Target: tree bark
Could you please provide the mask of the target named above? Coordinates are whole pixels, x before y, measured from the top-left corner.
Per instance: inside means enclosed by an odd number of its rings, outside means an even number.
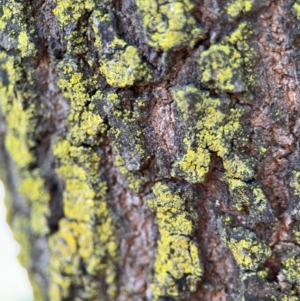
[[[271,300],[295,301],[300,299],[300,212],[299,97],[300,1],[288,0],[102,0],[34,0],[30,1],[0,0],[0,151],[1,175],[7,190],[8,220],[16,238],[22,246],[20,261],[28,269],[36,300],[86,300],[151,300],[155,301],[180,300]]]

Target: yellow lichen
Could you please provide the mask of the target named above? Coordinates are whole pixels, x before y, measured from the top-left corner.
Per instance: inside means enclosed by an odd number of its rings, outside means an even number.
[[[175,175],[175,169],[179,169],[185,178],[192,183],[195,183],[203,181],[205,176],[208,171],[210,160],[210,154],[208,150],[202,148],[202,146],[194,149],[191,147],[191,143],[186,138],[184,142],[186,146],[186,152],[182,158],[182,159],[175,163],[173,167],[173,171],[172,175]]]
[[[176,0],[170,0],[165,2],[161,1],[149,0],[151,1],[135,0],[141,16],[142,24],[145,30],[149,45],[156,49],[165,51],[174,48],[178,48],[186,46],[193,47],[198,40],[204,36],[203,31],[199,26],[196,21],[191,15],[194,5],[191,1],[187,0],[180,1]]]
[[[237,156],[235,155],[234,155],[227,158],[223,161],[224,167],[226,172],[225,173],[228,179],[229,178],[233,178],[243,180],[248,180],[253,178],[254,176],[254,171],[251,166],[247,161],[243,160]]]
[[[244,68],[243,77],[244,83],[248,86],[253,86],[255,83],[255,76],[253,73],[253,65],[254,57],[256,56],[256,52],[253,45],[249,40],[253,32],[251,23],[247,22],[241,22],[235,30],[228,36],[223,39],[223,43],[228,43],[235,46],[241,54],[243,62]]]
[[[23,19],[25,15],[25,8],[23,4],[18,2],[19,1],[6,1],[0,8],[2,12],[0,10],[0,28],[2,35],[2,43],[2,47],[7,50],[15,49],[19,50],[20,56],[24,57],[32,55],[35,53],[35,49],[34,44],[30,41],[30,37],[29,33],[33,31],[29,24],[28,26],[28,21]]]
[[[300,172],[297,171],[296,173],[296,171],[292,174],[294,174],[294,179],[293,183],[294,187],[294,194],[295,196],[299,196],[300,194]]]
[[[230,238],[221,237],[225,244],[231,251],[242,273],[252,272],[257,270],[259,264],[266,260],[271,254],[271,249],[256,237],[255,233],[240,227],[232,229]]]
[[[94,110],[95,106],[87,88],[96,84],[96,76],[85,78],[83,73],[79,71],[73,72],[77,63],[69,58],[58,64],[60,78],[58,84],[62,90],[65,97],[69,100],[70,108],[68,119],[69,134],[64,138],[58,138],[54,145],[53,151],[56,162],[56,172],[63,181],[65,186],[63,193],[63,208],[65,219],[60,221],[59,230],[50,240],[50,267],[52,271],[51,275],[50,300],[60,300],[69,294],[70,286],[78,284],[84,286],[84,292],[79,293],[81,297],[87,300],[94,300],[99,298],[98,283],[98,274],[103,273],[107,287],[106,293],[110,298],[114,298],[116,291],[115,277],[116,279],[115,262],[117,255],[117,245],[114,233],[113,221],[110,210],[106,202],[107,188],[106,182],[102,180],[102,175],[100,171],[101,159],[92,146],[98,144],[101,135],[106,129],[102,119]],[[84,265],[87,275],[79,275],[79,260]]]
[[[298,297],[294,296],[290,296],[284,295],[282,300],[285,301],[297,301],[300,299]]]
[[[49,216],[49,194],[44,187],[45,181],[39,169],[30,167],[36,160],[35,156],[31,153],[31,149],[36,144],[32,137],[36,126],[36,120],[34,114],[36,107],[32,104],[28,105],[28,101],[35,96],[31,91],[33,82],[33,72],[22,69],[20,65],[20,59],[17,55],[13,57],[4,52],[0,52],[0,68],[1,72],[0,89],[1,98],[0,109],[4,114],[6,123],[6,130],[4,144],[11,158],[14,165],[15,176],[19,181],[18,190],[24,199],[19,205],[27,211],[30,209],[30,216],[25,216],[23,212],[10,212],[9,221],[15,238],[22,246],[19,256],[21,264],[28,270],[30,279],[33,289],[35,299],[40,300],[44,297],[34,273],[32,269],[33,264],[31,256],[31,234],[37,236],[46,234],[48,230],[46,217]],[[13,41],[17,41],[16,49],[20,50],[20,57],[31,54],[32,44],[29,42],[27,34],[20,32],[21,28],[25,30],[26,28],[21,22],[22,5],[13,1],[2,7],[4,14],[0,17],[2,22],[14,24],[16,31],[7,36],[8,40]],[[21,89],[16,85],[21,76],[25,76],[27,85],[25,89]],[[13,200],[11,200],[9,207],[13,207]],[[24,102],[27,102],[27,107],[25,108]],[[9,21],[4,18],[10,18]]]
[[[227,45],[217,44],[212,46],[207,50],[203,51],[200,56],[199,63],[201,72],[201,81],[208,84],[212,84],[221,90],[229,92],[241,92],[245,90],[245,85],[242,78],[242,58],[239,52],[233,47]]]
[[[193,234],[197,217],[185,206],[185,202],[180,195],[180,190],[171,191],[168,185],[158,182],[153,188],[154,198],[148,200],[149,207],[156,212],[156,222],[160,235],[157,248],[157,252],[154,263],[154,278],[151,286],[154,298],[153,300],[159,300],[159,298],[164,296],[177,297],[181,295],[179,288],[179,281],[185,281],[185,291],[192,292],[196,290],[198,282],[202,274],[202,270],[199,257],[197,244],[189,238]]]
[[[186,121],[194,115],[196,120],[197,116],[202,116],[196,122],[195,126],[191,129],[194,133],[190,136],[185,138],[183,142],[186,147],[186,151],[182,158],[173,164],[172,175],[179,174],[192,183],[202,182],[208,170],[210,159],[210,151],[216,152],[221,158],[226,159],[227,164],[236,164],[234,160],[229,160],[228,156],[230,148],[230,140],[242,129],[239,120],[242,112],[236,109],[231,109],[227,117],[222,111],[222,104],[220,99],[211,97],[207,92],[202,92],[192,85],[178,89],[172,90],[172,96],[176,103],[183,117]]]
[[[91,11],[94,7],[95,5],[93,0],[79,1],[74,0],[60,1],[56,0],[55,3],[55,7],[53,10],[54,15],[55,15],[59,22],[63,27],[75,22],[76,22],[81,18],[85,11]]]
[[[68,121],[73,124],[70,130],[70,135],[74,144],[79,144],[84,142],[90,144],[94,144],[98,142],[98,134],[105,131],[106,128],[101,117],[93,112],[94,107],[93,103],[87,106],[85,104],[92,100],[86,89],[87,85],[96,83],[95,76],[84,80],[82,72],[72,72],[74,63],[72,60],[66,60],[59,66],[61,69],[64,76],[58,80],[58,86],[62,89],[64,96],[69,99],[71,103],[69,116],[68,117]]]
[[[108,84],[114,87],[122,87],[131,86],[136,82],[143,80],[147,81],[151,79],[151,70],[143,61],[138,51],[138,48],[125,42],[123,39],[119,38],[116,31],[112,30],[109,36],[105,35],[101,30],[101,26],[109,26],[113,29],[114,20],[112,14],[105,14],[98,10],[94,10],[92,17],[92,27],[96,37],[95,43],[98,47],[99,55],[100,72],[104,75]],[[106,51],[102,51],[104,47]]]
[[[300,20],[300,3],[298,0],[296,1],[295,2],[292,7],[295,14],[296,14],[296,18],[297,18],[299,22]]]
[[[149,69],[142,61],[139,55],[137,48],[133,46],[128,46],[123,50],[116,51],[112,57],[108,59],[104,57],[102,57],[100,70],[105,77],[109,85],[117,87],[123,87],[132,85],[137,81],[144,79],[149,79],[151,78]]]
[[[253,0],[231,0],[227,6],[227,13],[232,17],[236,17],[240,15],[241,13],[245,13],[249,12],[252,8],[253,4]]]
[[[31,231],[40,234],[45,234],[48,230],[46,217],[49,215],[49,194],[44,187],[44,180],[39,170],[35,169],[28,172],[28,166],[36,161],[30,149],[35,143],[31,138],[35,127],[34,114],[35,107],[31,105],[25,110],[23,107],[24,100],[21,96],[20,92],[14,93],[13,88],[18,77],[15,73],[19,71],[14,66],[13,59],[1,53],[0,58],[1,62],[0,69],[7,73],[7,77],[8,85],[4,85],[4,83],[0,82],[0,91],[2,98],[1,108],[5,116],[7,129],[4,144],[10,155],[17,169],[18,174],[20,178],[19,191],[25,199],[26,203],[31,209]]]
[[[300,270],[300,258],[298,254],[295,254],[295,252],[289,252],[291,253],[287,255],[289,256],[282,261],[282,266],[280,274],[282,274],[284,278],[284,280],[291,284],[300,284],[299,276]]]
[[[100,158],[93,150],[78,146],[71,145],[69,141],[65,139],[60,139],[55,145],[54,150],[54,154],[59,165],[56,169],[57,173],[65,182],[65,187],[63,195],[65,220],[61,220],[59,231],[53,238],[53,244],[57,244],[56,239],[65,241],[62,246],[65,245],[67,249],[60,248],[57,252],[67,252],[61,260],[52,245],[50,245],[52,267],[52,293],[55,297],[57,291],[57,287],[64,289],[65,282],[71,284],[75,279],[79,268],[76,263],[81,257],[90,276],[95,276],[100,272],[105,273],[106,277],[106,282],[108,286],[107,292],[112,298],[116,291],[115,283],[110,280],[115,277],[115,273],[114,260],[116,256],[117,248],[115,240],[113,222],[110,214],[110,210],[105,202],[106,190],[106,183],[101,181],[99,172],[100,164]],[[64,278],[60,284],[60,276],[66,273],[73,275],[72,282]],[[92,285],[96,285],[97,280],[91,278],[87,283],[86,290],[91,289]],[[72,259],[69,265],[65,260],[66,256],[71,256]],[[97,289],[92,295],[98,296]],[[57,260],[59,262],[58,266],[53,266]],[[67,224],[67,219],[74,221]],[[68,292],[68,286],[66,286],[66,295]],[[63,227],[68,224],[68,229]]]
[[[22,105],[23,101],[20,96],[7,106],[6,115],[6,120],[8,131],[5,140],[5,147],[9,150],[13,160],[19,168],[24,168],[34,161],[33,157],[29,150],[30,144],[27,135],[28,129],[31,128],[30,121],[31,116],[32,118],[32,109],[25,111],[23,110]]]

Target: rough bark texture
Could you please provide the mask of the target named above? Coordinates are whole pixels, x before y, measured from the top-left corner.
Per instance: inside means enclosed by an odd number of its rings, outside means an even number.
[[[35,293],[35,300],[67,301],[118,300],[151,300],[155,301],[198,300],[274,300],[295,301],[300,299],[300,170],[299,139],[300,1],[284,0],[36,0],[30,1],[0,0],[0,143],[1,175],[7,189],[8,218],[16,238],[22,245],[21,262],[28,269]]]

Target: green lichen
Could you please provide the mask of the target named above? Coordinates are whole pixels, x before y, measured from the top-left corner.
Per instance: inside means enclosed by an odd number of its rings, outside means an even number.
[[[266,155],[267,151],[267,148],[266,148],[262,146],[260,148],[260,152],[262,155]]]
[[[241,14],[249,12],[252,9],[254,0],[230,0],[228,4],[226,10],[229,16],[230,15],[232,17],[237,17]]]
[[[249,221],[255,222],[262,221],[270,221],[274,218],[270,204],[267,199],[263,191],[257,182],[253,182],[250,186],[247,182],[251,180],[253,181],[255,177],[254,178],[253,162],[248,158],[240,158],[234,155],[225,160],[224,159],[225,176],[225,180],[228,184],[229,189],[231,196],[231,207],[241,213],[242,213],[246,210],[249,211]]]
[[[198,281],[201,279],[202,271],[198,251],[198,247],[195,241],[190,238],[194,233],[197,217],[196,213],[189,209],[180,195],[180,189],[172,191],[168,185],[158,182],[153,188],[154,199],[148,199],[148,206],[156,212],[156,222],[160,234],[160,238],[158,242],[157,251],[154,262],[154,275],[153,282],[151,286],[154,300],[160,300],[160,298],[165,296],[176,297],[188,296],[190,292],[196,291]],[[180,282],[183,283],[183,288],[180,289]]]
[[[243,181],[251,180],[254,176],[254,171],[251,166],[251,163],[247,160],[239,158],[237,155],[230,155],[228,158],[224,159],[223,163],[225,169],[225,173],[228,179],[239,179]]]
[[[77,0],[73,1],[66,1],[54,0],[54,6],[52,11],[57,20],[66,43],[67,53],[71,53],[73,56],[77,55],[81,56],[86,55],[89,51],[89,46],[90,42],[87,40],[88,22],[88,17],[91,13],[95,6],[94,0],[80,1]]]
[[[222,240],[225,245],[231,252],[239,272],[239,281],[240,299],[243,295],[247,298],[247,286],[246,288],[247,281],[251,281],[251,279],[256,279],[257,282],[264,283],[267,281],[267,277],[269,272],[267,267],[263,266],[267,259],[271,256],[272,252],[271,248],[252,231],[241,226],[236,226],[236,220],[230,215],[225,214],[221,218],[223,224],[220,228],[220,235]]]
[[[245,85],[243,81],[242,70],[242,57],[240,53],[233,47],[226,45],[217,44],[212,46],[207,50],[202,52],[200,56],[199,63],[200,68],[201,72],[201,76],[200,81],[206,83],[215,87],[223,91],[236,93],[245,91]]]
[[[203,31],[191,14],[194,8],[194,4],[188,0],[179,1],[177,0],[161,1],[149,0],[151,1],[136,0],[137,6],[141,15],[142,25],[146,33],[146,35],[149,45],[155,49],[165,51],[175,48],[181,48],[187,46],[192,48],[199,39],[203,38],[204,34]]]
[[[251,24],[247,22],[240,22],[238,26],[230,35],[225,37],[224,40],[225,41],[237,46],[239,51],[247,50],[245,51],[249,50],[249,45],[247,39],[248,41],[249,36],[252,32],[251,28]]]
[[[115,295],[116,289],[114,285],[116,274],[114,268],[109,268],[110,262],[105,262],[106,250],[98,247],[104,243],[111,253],[115,253],[116,249],[115,244],[110,241],[111,232],[101,232],[106,229],[100,229],[91,223],[84,223],[62,219],[59,225],[60,231],[49,238],[49,246],[51,250],[50,265],[51,269],[50,274],[51,279],[49,292],[50,300],[61,300],[69,296],[71,286],[83,286],[85,291],[78,296],[87,300],[95,300],[99,298],[98,283],[96,276],[105,269],[106,276],[105,280],[108,287],[107,293],[112,297]],[[87,275],[80,275],[78,272],[82,261],[85,266],[87,271]]]

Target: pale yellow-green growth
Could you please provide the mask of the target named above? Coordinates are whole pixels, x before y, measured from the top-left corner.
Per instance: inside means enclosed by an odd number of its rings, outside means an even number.
[[[61,220],[58,233],[50,237],[51,263],[52,274],[51,279],[52,284],[50,290],[51,300],[61,300],[56,298],[61,290],[60,298],[67,294],[71,284],[78,280],[86,283],[85,290],[90,293],[89,298],[93,299],[98,297],[97,282],[96,276],[100,273],[104,273],[107,286],[107,294],[113,298],[116,292],[116,287],[114,281],[116,275],[114,261],[117,255],[117,245],[115,239],[113,222],[110,211],[106,202],[106,182],[101,181],[100,166],[100,157],[90,148],[71,145],[67,139],[59,139],[54,146],[54,155],[59,165],[56,169],[57,173],[65,181],[65,187],[63,195],[65,220]],[[83,260],[88,276],[78,276],[79,267],[78,264],[79,260]],[[73,275],[73,278],[63,276],[64,274]],[[72,223],[67,221],[72,219]]]
[[[31,229],[36,233],[43,235],[47,234],[48,232],[47,218],[49,217],[49,205],[50,197],[49,192],[45,190],[45,180],[41,176],[38,170],[35,170],[35,172],[25,174],[19,185],[19,191],[26,199],[30,200],[31,210],[31,214],[30,221]]]
[[[282,262],[282,267],[280,273],[284,278],[283,281],[288,283],[291,284],[300,284],[299,274],[300,272],[300,258],[299,253],[293,252],[291,249],[288,255]]]
[[[244,159],[239,158],[237,155],[231,155],[231,156],[227,158],[223,161],[224,167],[226,171],[225,172],[226,176],[230,179],[230,178],[244,180],[248,180],[253,178],[254,176],[254,171],[249,163]]]
[[[294,238],[296,243],[299,244],[300,244],[300,227],[299,223],[298,223],[294,225],[292,232],[292,234]]]
[[[285,301],[297,301],[300,299],[298,297],[294,296],[290,296],[284,295],[282,300]]]
[[[144,135],[143,130],[138,121],[139,116],[137,107],[132,111],[121,107],[120,105],[120,100],[117,94],[112,92],[104,93],[97,91],[93,97],[93,104],[102,106],[100,110],[102,116],[107,116],[108,122],[110,127],[108,131],[108,136],[117,152],[121,157],[121,161],[117,159],[117,164],[120,168],[122,174],[126,177],[130,184],[130,188],[135,190],[140,189],[139,185],[133,184],[134,180],[139,178],[138,183],[144,182],[144,177],[136,174],[136,175],[130,173],[131,171],[138,172],[148,160],[149,156],[144,146]],[[125,167],[128,171],[123,171]]]
[[[71,53],[73,57],[75,55],[81,56],[89,51],[89,46],[90,42],[87,37],[88,25],[88,17],[95,8],[95,4],[93,0],[79,1],[81,0],[66,0],[68,1],[54,0],[54,6],[52,12],[56,18],[61,29],[63,35],[66,42],[66,47],[67,53]]]
[[[84,78],[83,73],[74,71],[74,62],[71,60],[67,60],[60,64],[61,71],[63,76],[58,80],[58,85],[62,90],[65,97],[70,100],[70,112],[67,120],[72,124],[69,135],[71,138],[73,143],[78,145],[82,143],[94,144],[98,142],[97,138],[99,133],[105,132],[106,128],[101,117],[98,114],[94,113],[94,105],[92,104],[86,106],[86,103],[90,101],[91,99],[86,89],[88,85],[96,84],[96,77]]]
[[[206,92],[201,91],[193,86],[187,86],[181,88],[172,90],[172,96],[175,101],[180,112],[184,120],[188,122],[190,118],[195,119],[196,124],[190,128],[192,134],[184,139],[184,144],[186,147],[186,151],[182,158],[173,164],[172,175],[178,174],[182,176],[188,181],[192,183],[202,182],[208,170],[210,159],[210,151],[215,152],[223,159],[226,160],[226,165],[236,165],[234,174],[239,171],[240,173],[245,172],[236,166],[237,163],[235,159],[229,159],[228,155],[230,151],[230,142],[238,132],[242,131],[239,121],[242,111],[233,108],[226,114],[222,110],[222,104],[220,99],[212,97]]]
[[[62,27],[64,27],[78,21],[86,11],[91,11],[94,7],[95,5],[93,0],[87,0],[83,1],[77,0],[69,0],[63,1],[59,0],[55,0],[54,3],[55,3],[55,7],[53,10],[54,15],[55,15]]]
[[[258,268],[259,264],[263,263],[271,254],[271,249],[264,243],[259,240],[255,234],[255,233],[241,227],[237,227],[232,229],[230,237],[226,237],[222,236],[222,239],[227,247],[230,249],[240,269],[242,274],[247,273],[256,272]]]
[[[299,0],[296,0],[292,7],[293,9],[294,14],[295,12],[296,17],[298,20],[299,22],[300,20],[300,4]]]
[[[153,282],[151,286],[153,295],[153,300],[160,300],[159,298],[164,296],[177,297],[182,297],[179,287],[179,282],[182,280],[187,282],[187,292],[194,292],[197,288],[197,284],[200,279],[203,272],[201,266],[198,251],[198,245],[189,237],[193,234],[197,220],[197,215],[185,205],[185,202],[180,195],[180,189],[172,191],[169,186],[158,181],[153,188],[154,199],[148,199],[148,206],[156,212],[156,222],[160,234],[160,238],[158,242],[157,251],[154,262],[154,275]]]
[[[232,197],[231,202],[231,207],[238,211],[243,212],[246,208],[249,212],[249,218],[254,221],[266,221],[270,218],[272,218],[272,212],[268,201],[264,193],[260,187],[256,184],[249,185],[246,181],[240,179],[233,175],[233,177],[227,177],[226,180],[229,186],[229,190]],[[248,170],[251,171],[251,169]]]
[[[171,90],[172,96],[183,119],[188,127],[188,135],[182,140],[185,147],[185,153],[172,165],[172,176],[180,176],[190,183],[196,183],[203,182],[209,169],[210,159],[210,153],[215,152],[222,160],[225,171],[225,175],[224,179],[228,184],[232,199],[231,206],[241,212],[248,207],[251,219],[256,220],[264,220],[273,216],[266,198],[260,187],[256,184],[247,185],[247,181],[255,179],[253,167],[253,163],[250,158],[246,158],[240,155],[235,146],[232,145],[232,141],[241,141],[243,134],[242,126],[239,121],[243,111],[239,109],[228,107],[229,103],[225,100],[210,96],[208,92],[201,91],[193,86],[186,86]]]
[[[18,47],[21,53],[21,56],[25,57],[26,56],[32,53],[34,53],[33,52],[35,48],[33,43],[31,43],[28,35],[27,32],[23,31],[21,31],[18,37]]]
[[[247,40],[252,32],[251,28],[251,24],[247,22],[243,22],[239,23],[237,28],[231,33],[231,35],[225,37],[223,41],[228,42],[234,45],[237,45],[238,49],[242,51],[243,50],[248,50],[249,48],[249,46],[247,46],[241,47],[241,43],[247,43]]]
[[[109,85],[115,87],[121,87],[132,86],[133,84],[142,80],[149,81],[152,77],[150,68],[142,60],[137,47],[130,45],[123,40],[119,38],[115,29],[114,26],[115,21],[112,14],[105,14],[98,10],[94,10],[91,20],[93,21],[92,26],[94,32],[96,36],[95,41],[99,54],[100,71],[104,76]],[[110,27],[110,34],[108,35],[104,33],[102,27]]]
[[[247,22],[241,22],[235,30],[228,36],[223,39],[223,43],[234,45],[241,54],[242,59],[243,63],[243,82],[248,86],[252,86],[256,83],[255,76],[253,73],[254,65],[253,67],[253,62],[257,52],[255,50],[253,45],[250,41],[250,37],[253,33],[252,27],[251,23]]]
[[[32,287],[34,296],[34,300],[43,300],[44,297],[40,286],[31,269],[32,262],[31,251],[32,246],[29,238],[29,234],[31,231],[29,218],[19,214],[14,216],[14,218],[10,220],[10,226],[13,231],[14,239],[22,246],[18,255],[18,258],[22,266],[26,268],[28,272],[29,279]],[[11,200],[9,202],[11,205]],[[6,196],[7,198],[7,193]]]
[[[167,51],[173,48],[179,48],[187,46],[192,48],[199,39],[203,38],[204,34],[203,30],[193,17],[192,12],[194,8],[194,4],[189,0],[170,0],[166,1],[158,0],[160,1],[151,0],[147,1],[141,0],[135,0],[141,16],[142,26],[144,28],[149,45],[157,50]]]
[[[33,54],[33,44],[29,41],[28,32],[28,28],[22,24],[23,5],[14,1],[10,1],[1,7],[2,13],[0,20],[0,25],[3,39],[8,43],[5,46],[6,50],[10,50],[13,48],[19,50],[19,56],[11,56],[4,52],[0,52],[0,69],[1,73],[0,86],[0,93],[1,97],[0,108],[5,117],[6,129],[4,145],[10,155],[14,165],[14,171],[19,180],[19,186],[17,187],[24,200],[22,204],[23,208],[27,210],[30,208],[30,216],[14,212],[9,212],[9,221],[15,238],[22,247],[19,256],[20,262],[28,271],[34,294],[35,300],[42,300],[42,292],[32,269],[33,264],[31,254],[32,247],[30,238],[31,234],[38,235],[45,235],[48,231],[47,222],[46,218],[49,214],[49,203],[50,197],[44,186],[44,180],[39,169],[29,170],[29,166],[37,160],[29,150],[36,144],[32,138],[36,124],[34,117],[35,106],[27,104],[27,109],[24,108],[25,98],[27,99],[35,96],[25,89],[21,90],[17,88],[16,84],[20,79],[22,73],[26,77],[27,87],[33,83],[32,77],[33,73],[27,70],[24,72],[20,63],[20,57],[22,57]],[[12,207],[13,200],[10,200],[10,205],[8,208]],[[10,28],[8,24],[14,27],[14,29]]]
[[[245,85],[243,81],[242,66],[242,58],[240,53],[232,46],[219,44],[216,44],[211,46],[208,50],[203,51],[200,56],[199,63],[200,68],[201,72],[200,80],[203,82],[213,86],[223,91],[236,93],[245,91]]]
[[[21,96],[21,92],[14,93],[14,86],[18,78],[16,73],[20,71],[14,63],[14,59],[1,52],[0,57],[0,68],[6,75],[7,83],[0,82],[0,93],[2,97],[1,109],[5,115],[5,119],[7,128],[4,143],[14,163],[20,178],[19,191],[23,196],[28,205],[31,209],[31,216],[30,220],[31,226],[31,230],[38,234],[45,234],[48,230],[46,217],[49,215],[49,202],[50,198],[49,194],[44,187],[44,180],[38,169],[32,171],[28,171],[28,166],[36,161],[29,149],[34,146],[35,142],[30,138],[35,128],[34,113],[34,106],[32,105],[25,110],[23,107],[24,100]]]
[[[31,107],[25,111],[23,109],[23,99],[19,93],[15,96],[14,91],[14,86],[18,78],[18,68],[15,68],[14,59],[2,52],[0,55],[0,67],[6,75],[8,83],[0,82],[0,92],[2,97],[0,105],[3,112],[5,114],[7,127],[8,128],[5,139],[5,146],[9,151],[12,158],[15,163],[20,169],[24,168],[35,160],[29,151],[29,147],[33,145],[33,142],[28,139],[27,134],[32,127],[31,120],[33,111]]]
[[[150,80],[151,78],[151,74],[149,68],[142,61],[139,55],[137,48],[133,46],[128,46],[124,48],[126,49],[116,51],[110,59],[102,57],[100,69],[107,81],[109,85],[119,87],[132,86],[135,82],[143,79]]]
[[[293,180],[294,189],[294,194],[295,196],[299,196],[300,194],[300,173],[299,171],[295,171],[293,172],[294,176],[294,182]]]
[[[1,37],[1,47],[8,51],[14,49],[19,50],[21,57],[29,56],[34,54],[35,50],[34,44],[30,41],[30,37],[29,33],[32,32],[32,28],[27,25],[28,21],[23,20],[25,13],[25,8],[23,3],[14,0],[12,1],[6,1],[5,4],[1,4],[0,9],[0,28],[2,36]]]
[[[226,10],[229,16],[230,15],[232,17],[236,17],[243,13],[247,13],[248,12],[252,9],[254,0],[230,0],[227,6]]]
[[[257,272],[257,274],[261,279],[266,280],[268,275],[268,271],[269,272],[267,268],[264,268],[264,269]]]
[[[51,249],[50,264],[51,269],[50,274],[51,279],[49,292],[50,300],[61,300],[69,296],[69,291],[72,285],[81,285],[85,288],[80,297],[84,297],[88,300],[95,300],[99,298],[98,283],[96,276],[102,271],[106,271],[106,280],[108,287],[108,294],[113,298],[115,291],[113,284],[115,277],[115,273],[114,269],[110,267],[111,261],[105,262],[105,255],[106,250],[98,247],[104,242],[100,237],[106,236],[106,243],[111,252],[116,252],[115,246],[110,246],[109,240],[110,232],[106,233],[102,233],[103,229],[100,230],[91,223],[82,223],[75,221],[70,221],[66,219],[61,219],[59,226],[60,231],[51,236],[49,240],[49,248]],[[79,264],[82,259],[88,274],[84,275],[77,272],[80,270]]]
[[[9,150],[13,160],[20,169],[24,168],[34,161],[33,157],[29,150],[29,147],[32,146],[32,141],[29,140],[27,134],[32,127],[30,123],[30,119],[32,118],[32,108],[26,111],[24,111],[22,106],[23,100],[19,94],[14,100],[7,105],[6,109],[4,108],[6,115],[6,122],[8,129],[5,140],[5,147]]]
[[[192,183],[202,182],[207,174],[210,161],[210,152],[206,149],[202,147],[202,145],[198,147],[193,149],[189,140],[185,137],[184,142],[186,148],[186,152],[182,158],[173,165],[174,171],[173,169],[172,175],[175,175],[175,170],[178,169],[180,170],[184,177],[186,179]]]
[[[69,130],[67,137],[63,138],[58,138],[53,147],[53,151],[56,162],[56,172],[64,183],[63,200],[63,208],[65,219],[60,220],[59,231],[54,235],[50,237],[50,267],[51,271],[50,301],[60,300],[68,295],[70,287],[79,285],[85,289],[80,292],[80,297],[86,300],[94,300],[99,298],[98,275],[103,273],[106,286],[106,293],[111,298],[115,297],[117,290],[115,280],[116,276],[115,265],[117,254],[117,245],[111,212],[106,200],[107,192],[107,184],[103,179],[100,171],[101,159],[93,148],[100,140],[100,134],[107,130],[101,117],[95,110],[95,106],[89,93],[89,88],[97,85],[97,76],[86,77],[78,68],[82,64],[72,59],[65,59],[58,64],[59,76],[58,84],[69,103],[70,108],[67,123]],[[80,274],[79,261],[88,273],[84,275]]]
[[[264,155],[267,153],[267,148],[266,148],[262,146],[261,148],[260,146],[260,153]]]

